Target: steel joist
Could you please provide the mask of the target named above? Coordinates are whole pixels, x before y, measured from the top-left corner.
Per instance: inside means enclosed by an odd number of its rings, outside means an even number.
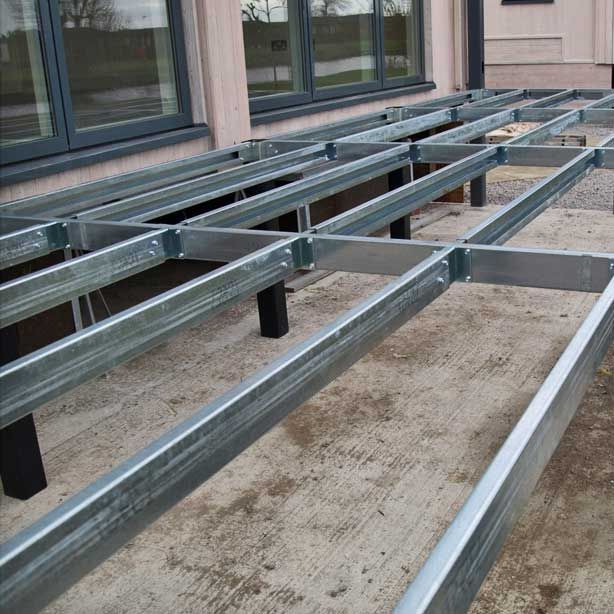
[[[0,206],[0,252],[3,268],[13,267],[60,249],[87,252],[70,260],[0,284],[0,326],[10,326],[27,317],[174,258],[225,262],[220,268],[5,365],[0,370],[0,428],[30,416],[44,402],[158,344],[180,330],[208,318],[240,300],[282,282],[301,268],[384,274],[396,277],[384,288],[192,416],[107,475],[4,544],[0,551],[0,605],[4,611],[35,611],[42,608],[200,484],[456,282],[491,283],[601,293],[601,297],[397,607],[399,612],[466,612],[538,478],[560,440],[614,334],[614,253],[589,253],[499,246],[596,168],[614,168],[612,136],[595,148],[546,147],[540,143],[575,122],[614,120],[611,90],[517,90],[508,91],[474,90],[408,107],[391,109],[262,142],[251,143]],[[453,242],[398,240],[365,236],[404,216],[459,185],[504,164],[538,164],[560,168]],[[441,162],[449,165],[313,226],[307,207],[351,187],[420,162]],[[496,127],[528,117],[545,123],[533,131],[499,146],[463,144]],[[161,216],[236,193],[238,201],[192,217],[182,224],[148,224]],[[294,210],[300,215],[299,232],[287,233],[252,228]],[[394,142],[458,120],[466,124],[411,144]],[[560,109],[556,105],[579,99],[595,100],[579,110]],[[505,105],[527,100],[518,109],[502,109]],[[288,185],[274,186],[268,182],[284,178]],[[254,187],[261,193],[249,196],[241,191]]]

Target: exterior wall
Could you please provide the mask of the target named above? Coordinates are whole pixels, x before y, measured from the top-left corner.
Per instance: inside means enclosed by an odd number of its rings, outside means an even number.
[[[456,50],[463,45],[463,28],[458,27],[459,12],[462,0],[425,0],[426,78],[436,83],[437,88],[426,93],[393,97],[326,112],[314,113],[288,120],[252,127],[250,123],[249,105],[240,8],[240,0],[182,0],[182,6],[192,108],[194,123],[207,123],[211,132],[211,136],[115,159],[37,179],[0,188],[0,203],[51,191],[89,181],[204,152],[211,148],[225,147],[253,138],[261,138],[292,130],[344,119],[387,107],[406,104],[451,93],[463,82],[463,63],[458,61]]]
[[[496,88],[521,86],[528,87],[611,87],[612,79],[611,66],[614,62],[612,43],[614,30],[614,0],[556,0],[552,3],[536,3],[503,5],[500,0],[485,0],[485,19],[486,83],[488,87]]]

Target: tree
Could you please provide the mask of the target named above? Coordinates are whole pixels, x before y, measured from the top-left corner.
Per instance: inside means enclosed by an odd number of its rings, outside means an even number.
[[[341,11],[350,7],[351,5],[350,0],[318,0],[318,3],[312,2],[312,12],[314,16],[335,16]]]
[[[383,9],[384,15],[388,17],[397,16],[410,16],[412,9],[413,0],[384,0],[383,5]]]

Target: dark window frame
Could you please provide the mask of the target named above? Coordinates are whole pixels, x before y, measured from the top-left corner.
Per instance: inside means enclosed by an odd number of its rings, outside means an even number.
[[[511,5],[518,4],[522,5],[527,4],[550,4],[554,3],[554,0],[502,0],[501,3],[503,5]]]
[[[302,63],[305,91],[292,93],[273,94],[269,96],[249,98],[250,113],[254,114],[259,112],[270,111],[352,96],[425,83],[426,79],[424,9],[424,0],[418,2],[419,12],[420,62],[421,70],[419,74],[405,77],[390,78],[385,76],[384,27],[383,0],[374,0],[374,50],[376,61],[377,80],[366,82],[334,86],[318,89],[315,85],[315,69],[312,44],[312,24],[309,0],[297,0],[300,4],[299,16],[300,20]]]
[[[136,120],[113,126],[76,131],[61,29],[59,9],[52,0],[35,0],[40,19],[43,60],[47,79],[52,120],[56,135],[6,147],[0,147],[0,163],[4,165],[48,156],[53,154],[74,152],[84,148],[111,143],[188,127],[193,125],[181,7],[180,2],[175,0],[166,0],[169,17],[169,27],[176,78],[178,113],[172,115]]]

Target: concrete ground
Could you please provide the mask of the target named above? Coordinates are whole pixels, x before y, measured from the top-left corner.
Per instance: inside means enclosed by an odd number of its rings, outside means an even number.
[[[254,612],[337,612],[357,614],[390,611],[486,467],[597,298],[593,295],[457,283],[444,295],[72,589],[47,609],[47,614]],[[24,527],[230,387],[386,283],[386,278],[336,273],[289,297],[290,333],[280,341],[260,338],[253,299],[46,405],[36,416],[49,480],[49,488],[26,503],[2,498],[1,529],[4,538]],[[611,349],[577,415],[473,607],[472,614],[612,613],[614,594],[614,353]],[[614,215],[605,211],[552,209],[542,215],[512,240],[513,245],[613,251]],[[453,239],[495,208],[450,215],[423,230],[417,238]]]

